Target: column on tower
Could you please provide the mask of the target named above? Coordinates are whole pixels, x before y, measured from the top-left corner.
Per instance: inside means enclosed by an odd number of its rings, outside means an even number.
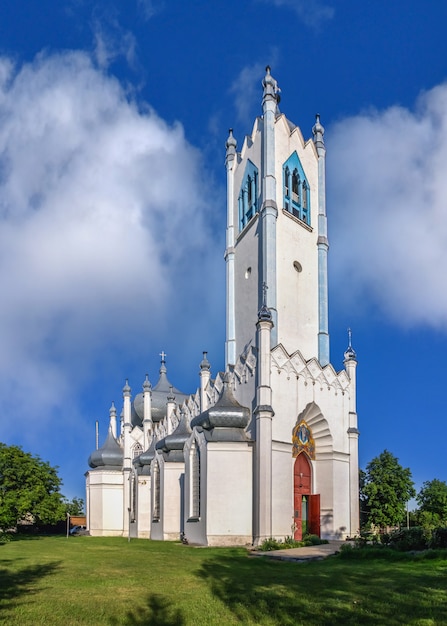
[[[275,154],[275,118],[278,100],[277,99],[278,89],[276,80],[272,76],[268,65],[263,83],[263,98],[262,102],[263,112],[263,119],[262,152],[264,165],[262,175],[262,192],[263,200],[260,212],[262,243],[262,264],[260,280],[260,286],[265,283],[268,287],[267,305],[272,314],[273,326],[271,337],[272,346],[277,344],[277,293],[276,270],[276,222],[278,215],[276,199]]]

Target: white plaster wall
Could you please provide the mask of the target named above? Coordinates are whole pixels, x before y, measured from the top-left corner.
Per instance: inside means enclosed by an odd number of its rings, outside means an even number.
[[[278,343],[282,343],[287,351],[291,352],[299,348],[305,358],[309,359],[318,355],[318,273],[317,236],[316,231],[311,232],[296,219],[288,213],[281,210],[278,215],[277,226],[277,247],[276,251],[277,273]],[[302,269],[299,273],[295,268],[293,263],[298,263]]]
[[[236,245],[235,264],[235,318],[236,352],[237,356],[242,353],[246,345],[250,343],[255,344],[257,313],[259,308],[258,293],[259,276],[258,271],[259,219],[256,215],[244,231]],[[251,272],[247,271],[251,268]]]
[[[100,470],[96,469],[89,472],[88,481],[89,515],[88,528],[92,536],[121,536],[123,532],[122,519],[123,521],[123,476],[121,472],[108,470]]]
[[[283,115],[275,122],[275,144],[278,216],[277,223],[277,241],[276,256],[278,283],[277,288],[278,318],[278,343],[282,343],[289,352],[299,348],[305,358],[309,359],[318,355],[318,251],[317,247],[318,227],[318,160],[312,140],[303,145],[303,138],[298,128],[291,133]],[[298,155],[310,186],[310,229],[288,213],[281,211],[284,207],[283,196],[283,165],[295,150]],[[302,270],[299,274],[293,266],[295,261],[301,265]]]
[[[292,531],[294,498],[293,491],[293,472],[292,445],[273,441],[272,460],[272,535],[277,538],[283,538],[287,536],[294,535]]]
[[[137,506],[138,510],[138,538],[150,538],[151,516],[151,487],[150,476],[138,476],[138,502]]]
[[[184,530],[188,543],[195,545],[208,545],[206,529],[207,511],[208,500],[206,496],[207,492],[207,447],[203,433],[198,433],[195,429],[190,438],[185,444],[184,448],[185,468],[185,487],[184,510]],[[190,471],[190,452],[192,444],[195,439],[200,451],[200,492],[201,496],[200,509],[200,519],[190,519],[191,496]]]
[[[253,467],[252,448],[248,443],[240,442],[231,442],[227,443],[207,443],[207,533],[209,545],[248,543],[252,543],[252,471]]]
[[[163,472],[164,472],[163,491],[163,508],[162,512],[163,518],[163,538],[169,540],[179,540],[182,525],[181,518],[183,513],[181,507],[182,500],[181,487],[181,480],[184,475],[184,471],[185,467],[184,463],[175,463],[165,462]]]
[[[349,387],[345,392],[310,376],[309,372],[298,375],[289,367],[291,363],[286,363],[281,369],[273,367],[271,380],[272,390],[272,401],[275,414],[273,418],[273,461],[272,474],[273,522],[272,532],[276,537],[291,534],[293,507],[293,482],[292,431],[298,421],[303,415],[312,431],[316,448],[316,459],[313,463],[313,492],[320,494],[322,536],[326,538],[342,538],[350,534],[349,440],[347,432],[349,425]]]

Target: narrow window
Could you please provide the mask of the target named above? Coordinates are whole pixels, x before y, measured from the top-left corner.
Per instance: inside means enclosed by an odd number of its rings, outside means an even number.
[[[300,205],[300,189],[299,191],[300,184],[300,180],[299,175],[297,170],[296,168],[293,172],[292,177],[292,200],[298,205]]]
[[[130,508],[130,521],[134,523],[136,519],[137,501],[137,481],[136,476],[133,471],[130,476],[131,485],[130,486],[131,499]]]
[[[158,460],[154,465],[154,495],[153,518],[154,521],[159,521],[160,517],[160,470]]]
[[[248,207],[250,208],[252,205],[252,180],[250,176],[248,176],[247,179],[247,191]]]
[[[200,518],[200,452],[195,443],[191,449],[191,517],[196,518]]]
[[[286,197],[290,197],[290,193],[289,182],[290,172],[288,168],[286,167],[284,174],[284,192]]]

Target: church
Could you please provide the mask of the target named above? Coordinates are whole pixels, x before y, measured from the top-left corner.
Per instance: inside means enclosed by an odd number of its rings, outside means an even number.
[[[225,263],[226,267],[226,320],[225,371],[212,375],[212,368],[204,352],[196,392],[184,394],[169,382],[165,356],[162,352],[159,380],[153,387],[147,376],[139,393],[134,396],[127,380],[123,389],[123,405],[118,424],[116,407],[112,404],[106,441],[90,454],[86,483],[87,526],[91,536],[123,536],[164,540],[184,540],[193,545],[258,545],[267,538],[302,537],[309,533],[328,539],[345,539],[359,531],[358,431],[356,405],[356,357],[350,338],[344,357],[344,369],[337,372],[331,364],[328,325],[328,247],[326,206],[324,129],[317,114],[311,138],[305,140],[299,128],[279,111],[280,90],[268,66],[262,85],[262,111],[239,150],[231,129],[226,142],[227,212]]]

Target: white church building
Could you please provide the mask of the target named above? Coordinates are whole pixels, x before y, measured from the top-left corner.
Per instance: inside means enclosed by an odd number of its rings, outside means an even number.
[[[133,397],[127,380],[123,390],[123,408],[118,429],[116,408],[112,405],[107,440],[91,454],[86,478],[87,528],[93,536],[127,536],[165,540],[185,539],[193,545],[256,545],[271,537],[302,536],[309,532],[331,540],[355,535],[359,530],[358,435],[356,405],[356,356],[350,342],[344,356],[344,369],[337,372],[330,363],[328,324],[327,234],[324,130],[317,115],[311,138],[305,141],[299,128],[279,111],[279,89],[267,66],[263,86],[262,111],[239,151],[231,130],[226,143],[227,200],[226,254],[226,326],[225,371],[213,375],[205,352],[201,363],[198,390],[186,395],[171,385],[167,377],[166,358],[162,352],[159,380],[153,388],[146,376],[141,392]]]

